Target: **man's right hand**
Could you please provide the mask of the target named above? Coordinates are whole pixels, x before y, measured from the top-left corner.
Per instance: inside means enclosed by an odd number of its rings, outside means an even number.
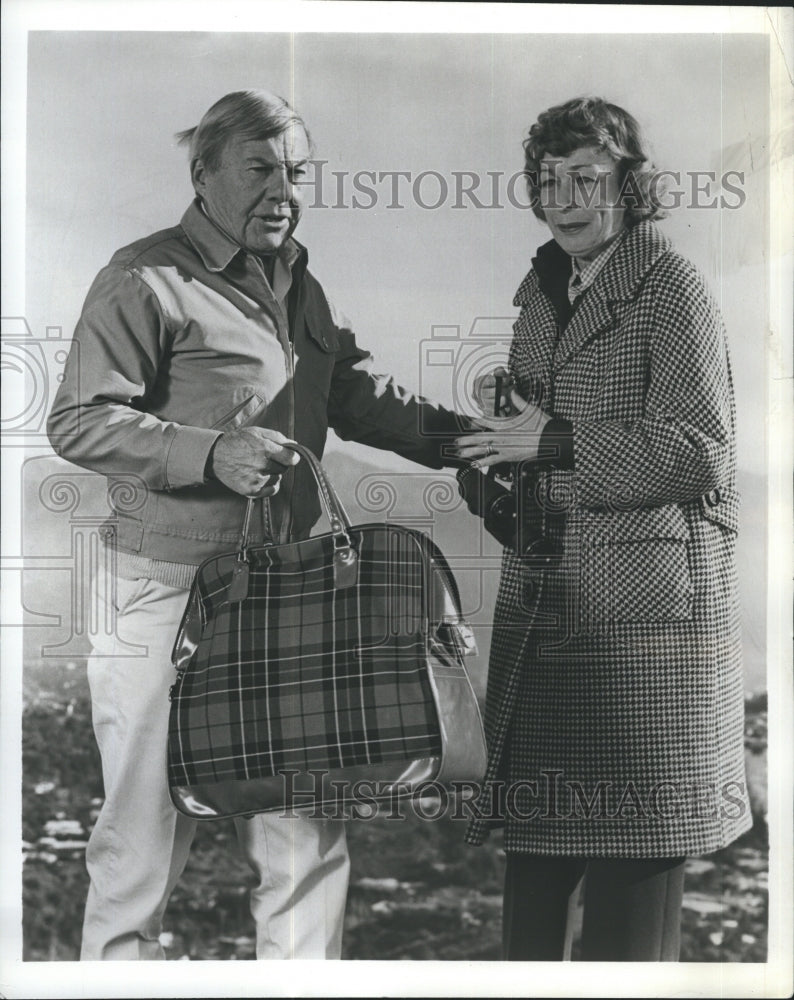
[[[290,440],[278,431],[257,427],[247,427],[223,433],[213,447],[210,457],[208,473],[230,489],[245,496],[267,497],[277,493],[281,476],[286,469],[297,464],[300,458],[299,454],[289,446]]]

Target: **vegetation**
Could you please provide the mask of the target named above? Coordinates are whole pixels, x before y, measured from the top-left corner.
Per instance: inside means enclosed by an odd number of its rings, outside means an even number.
[[[447,816],[431,823],[407,808],[404,818],[349,822],[348,829],[352,866],[343,957],[350,959],[400,959],[493,960],[500,956],[500,915],[504,858],[496,835],[481,849],[463,844],[463,822]],[[89,701],[82,662],[35,663],[26,670],[23,773],[24,899],[24,958],[37,961],[77,959],[87,882],[84,864],[85,843],[102,801],[101,772],[91,730]],[[748,701],[746,743],[753,784],[754,828],[735,844],[717,854],[689,861],[683,917],[682,956],[683,961],[763,962],[766,958],[767,858],[763,777],[766,746],[766,702],[764,696]],[[240,855],[231,822],[201,823],[189,864],[172,898],[161,939],[169,959],[249,959],[254,957],[253,927],[246,898],[251,876]]]

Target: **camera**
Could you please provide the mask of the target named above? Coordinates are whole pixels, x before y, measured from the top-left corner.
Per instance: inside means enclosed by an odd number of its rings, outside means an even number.
[[[515,479],[510,466],[496,466],[497,475],[489,476],[472,464],[456,472],[459,491],[471,513],[482,518],[485,528],[502,546],[511,550],[529,565],[552,568],[561,562],[561,549],[557,522],[563,515],[546,509],[536,503],[533,486],[526,486],[526,473],[518,476],[519,486],[514,490],[506,486],[502,480],[509,475]]]
[[[517,531],[517,504],[515,494],[496,479],[485,475],[475,466],[470,465],[456,472],[460,492],[470,512],[483,519],[486,528],[504,547],[515,548]]]

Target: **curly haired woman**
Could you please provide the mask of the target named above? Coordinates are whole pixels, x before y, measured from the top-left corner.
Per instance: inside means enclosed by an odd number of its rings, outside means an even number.
[[[505,958],[556,961],[564,956],[570,902],[584,874],[583,961],[677,961],[685,858],[719,850],[751,826],[743,762],[743,698],[739,614],[734,550],[737,526],[733,389],[722,321],[701,274],[675,250],[652,221],[662,215],[654,170],[635,120],[623,109],[599,99],[576,99],[542,113],[525,143],[525,172],[536,215],[547,223],[554,239],[540,248],[513,302],[518,308],[508,372],[513,389],[497,400],[493,376],[480,389],[484,412],[511,411],[508,417],[481,418],[479,434],[458,440],[459,455],[483,468],[511,463],[519,513],[518,543],[505,550],[488,679],[486,722],[490,756],[480,810],[467,835],[472,844],[483,841],[491,819],[504,824],[507,865],[504,916]]]

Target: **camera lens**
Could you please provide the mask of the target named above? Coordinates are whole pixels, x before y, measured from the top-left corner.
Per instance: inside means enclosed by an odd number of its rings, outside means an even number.
[[[515,548],[517,517],[516,499],[515,494],[490,477],[484,475],[477,469],[471,466],[457,472],[460,493],[471,512],[483,519],[486,529],[505,547]]]
[[[515,496],[505,491],[503,494],[492,499],[486,509],[484,516],[484,523],[487,530],[505,547],[515,548],[516,536],[517,517]]]
[[[558,546],[544,536],[540,525],[531,525],[530,519],[525,516],[519,518],[516,494],[488,476],[483,475],[479,469],[470,466],[457,472],[460,493],[472,513],[482,518],[486,529],[505,547],[513,550],[531,566],[542,568],[552,568],[559,564],[561,557]]]

